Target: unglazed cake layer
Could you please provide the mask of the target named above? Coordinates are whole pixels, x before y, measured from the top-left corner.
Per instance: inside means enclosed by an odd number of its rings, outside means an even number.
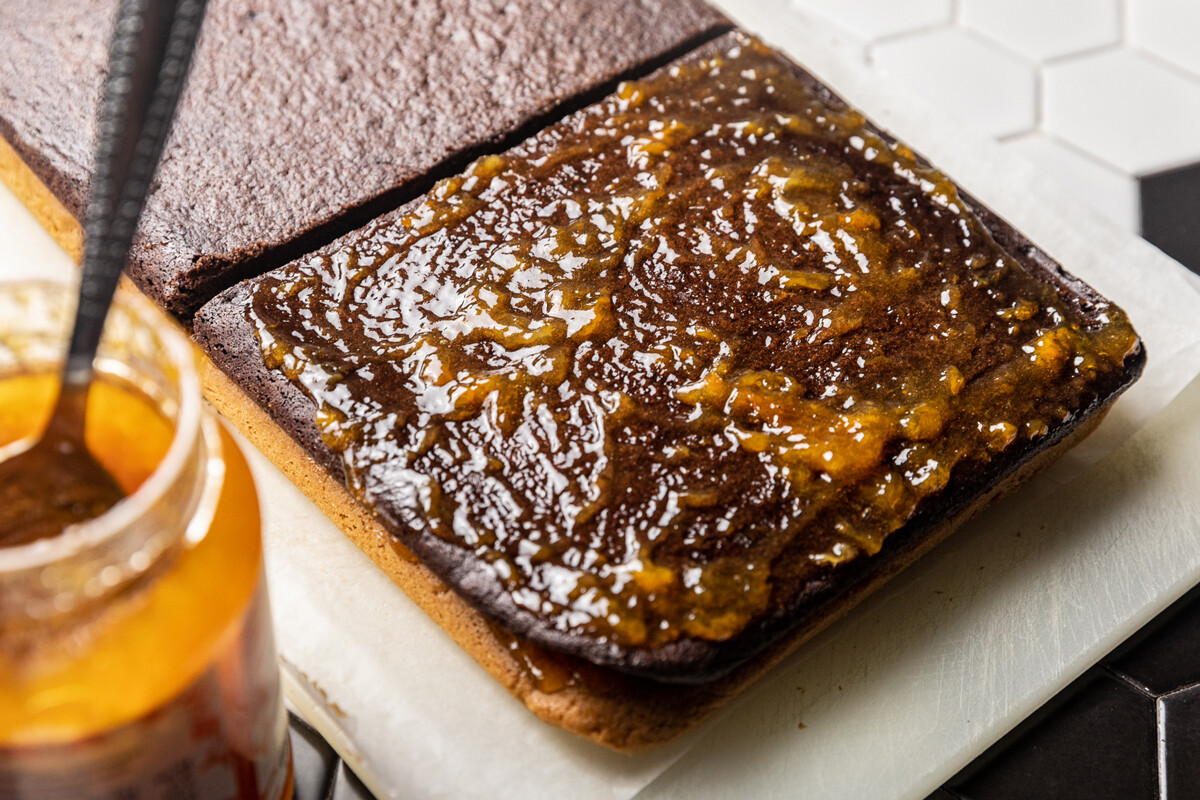
[[[336,247],[243,284],[214,301],[196,317],[196,336],[215,361],[436,576],[514,636],[604,667],[660,681],[700,684],[731,674],[765,649],[822,623],[1046,452],[1055,451],[1139,375],[1145,354],[1121,311],[1069,276],[1016,232],[786,59],[741,34],[731,34],[496,156],[490,156]]]
[[[151,297],[182,319],[231,284],[312,250],[416,194],[451,166],[456,170],[473,153],[516,135],[562,104],[577,102],[625,73],[643,71],[729,26],[720,14],[694,0],[516,0],[502,4],[452,0],[342,2],[285,0],[213,0],[129,267],[132,278]],[[81,218],[90,174],[95,122],[114,4],[111,0],[10,0],[0,16],[0,134],[70,213]]]

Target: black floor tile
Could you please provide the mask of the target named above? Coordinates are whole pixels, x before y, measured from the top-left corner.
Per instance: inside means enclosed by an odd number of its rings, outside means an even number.
[[[293,759],[293,768],[295,784],[294,800],[326,800],[335,776],[335,770],[339,762],[338,756],[319,733],[295,715],[289,715],[289,722]]]
[[[1160,712],[1162,716],[1162,733],[1165,740],[1165,772],[1166,800],[1194,800],[1200,797],[1200,686],[1168,695],[1160,700]]]
[[[1158,800],[1157,735],[1155,700],[1103,672],[1094,671],[1073,685],[1052,711],[1021,726],[946,785],[950,791],[968,800]]]
[[[1200,682],[1200,586],[1198,586],[1105,659],[1105,663],[1135,680],[1154,694],[1163,694]]]
[[[1195,272],[1200,273],[1200,219],[1200,163],[1190,166],[1140,178],[1142,221],[1142,236]]]

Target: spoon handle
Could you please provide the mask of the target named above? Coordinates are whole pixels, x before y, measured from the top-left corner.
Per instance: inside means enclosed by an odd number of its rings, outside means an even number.
[[[107,313],[134,235],[186,76],[207,0],[120,0],[109,56],[109,69],[101,104],[94,172],[86,215],[86,247],[77,312],[64,369],[60,406],[74,403],[80,421],[92,375],[92,365]]]

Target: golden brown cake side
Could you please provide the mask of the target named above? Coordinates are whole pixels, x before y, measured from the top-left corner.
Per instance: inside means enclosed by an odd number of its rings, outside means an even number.
[[[83,247],[83,233],[81,225],[21,158],[6,140],[0,137],[0,179],[33,215],[37,221],[77,264],[82,261]]]

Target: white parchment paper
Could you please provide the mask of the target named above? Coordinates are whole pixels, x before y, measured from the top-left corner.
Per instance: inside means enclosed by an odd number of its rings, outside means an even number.
[[[540,723],[474,664],[259,454],[248,452],[263,502],[271,603],[290,694],[381,798],[570,798],[689,797],[921,798],[1118,642],[1200,579],[1200,503],[1200,383],[1160,413],[1200,371],[1200,297],[1186,271],[1147,244],[1065,199],[1028,165],[942,120],[937,112],[838,55],[835,33],[779,0],[727,1],[727,12],[805,65],[876,121],[914,146],[1063,263],[1129,312],[1150,353],[1148,370],[1093,437],[1053,470],[973,523],[784,663],[725,714],[672,746],[635,758],[610,753]],[[73,267],[8,192],[0,190],[0,278],[70,276]]]

